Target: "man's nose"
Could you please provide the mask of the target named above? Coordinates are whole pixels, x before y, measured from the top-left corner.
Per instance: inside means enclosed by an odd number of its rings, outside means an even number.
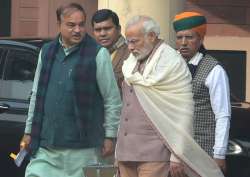
[[[181,40],[181,44],[185,46],[186,44],[187,46],[187,40],[184,36]]]
[[[132,51],[136,48],[135,47],[132,43],[128,43],[128,48],[131,52]]]
[[[106,34],[106,30],[102,29],[100,32],[101,37],[102,36],[105,36]]]
[[[74,32],[78,32],[77,33],[81,31],[81,27],[78,25],[77,24],[74,28]]]

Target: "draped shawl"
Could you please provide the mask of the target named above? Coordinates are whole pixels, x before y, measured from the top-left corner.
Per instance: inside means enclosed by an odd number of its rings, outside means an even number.
[[[143,74],[133,71],[137,63],[136,58],[131,54],[128,59],[124,61],[122,69],[126,83],[133,86],[137,97],[142,107],[163,140],[165,144],[176,157],[183,162],[186,174],[191,177],[197,176],[206,177],[224,177],[221,171],[214,161],[200,147],[193,139],[193,113],[194,105],[192,96],[191,79],[192,79],[190,73],[186,64],[182,57],[176,51],[163,42],[156,50],[151,59],[146,62]]]

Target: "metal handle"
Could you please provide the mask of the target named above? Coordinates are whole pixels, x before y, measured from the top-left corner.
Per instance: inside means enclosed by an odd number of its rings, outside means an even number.
[[[91,164],[85,167],[90,168],[101,169],[110,168],[114,168],[114,165],[112,164],[107,164],[98,163],[94,164]]]
[[[9,105],[5,104],[0,104],[0,113],[2,113],[8,110],[9,110]]]
[[[96,177],[101,177],[101,170],[106,169],[113,169],[114,171],[115,167],[113,164],[108,164],[96,163],[92,163],[94,164],[90,164],[83,168],[85,176],[88,177],[87,173],[86,173],[88,169],[91,170],[91,169],[95,171],[95,173]]]
[[[236,141],[229,140],[227,153],[225,154],[230,155],[239,155],[243,154],[243,150],[241,145]]]

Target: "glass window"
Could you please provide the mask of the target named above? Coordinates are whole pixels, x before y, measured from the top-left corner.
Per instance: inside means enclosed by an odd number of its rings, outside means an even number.
[[[14,49],[9,49],[7,53],[6,58],[5,65],[3,71],[3,80],[1,80],[1,87],[2,87],[0,95],[1,98],[13,99],[17,99],[28,100],[29,97],[31,92],[36,67],[37,55],[31,51],[30,50]]]
[[[24,81],[28,80],[33,81],[34,76],[35,72],[36,62],[36,57],[33,53],[26,51],[25,52],[21,50],[20,51],[16,50],[9,50],[7,56],[6,66],[4,70],[4,79],[7,80],[17,80]]]

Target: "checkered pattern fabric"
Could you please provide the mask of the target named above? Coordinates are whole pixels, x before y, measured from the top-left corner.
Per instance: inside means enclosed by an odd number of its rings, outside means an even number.
[[[208,88],[205,85],[205,81],[210,71],[218,64],[219,64],[218,61],[209,55],[205,55],[198,65],[195,75],[192,82],[193,84],[193,89],[195,105],[194,116],[194,137],[197,143],[211,156],[213,156],[213,148],[215,140],[215,116],[212,110]]]

